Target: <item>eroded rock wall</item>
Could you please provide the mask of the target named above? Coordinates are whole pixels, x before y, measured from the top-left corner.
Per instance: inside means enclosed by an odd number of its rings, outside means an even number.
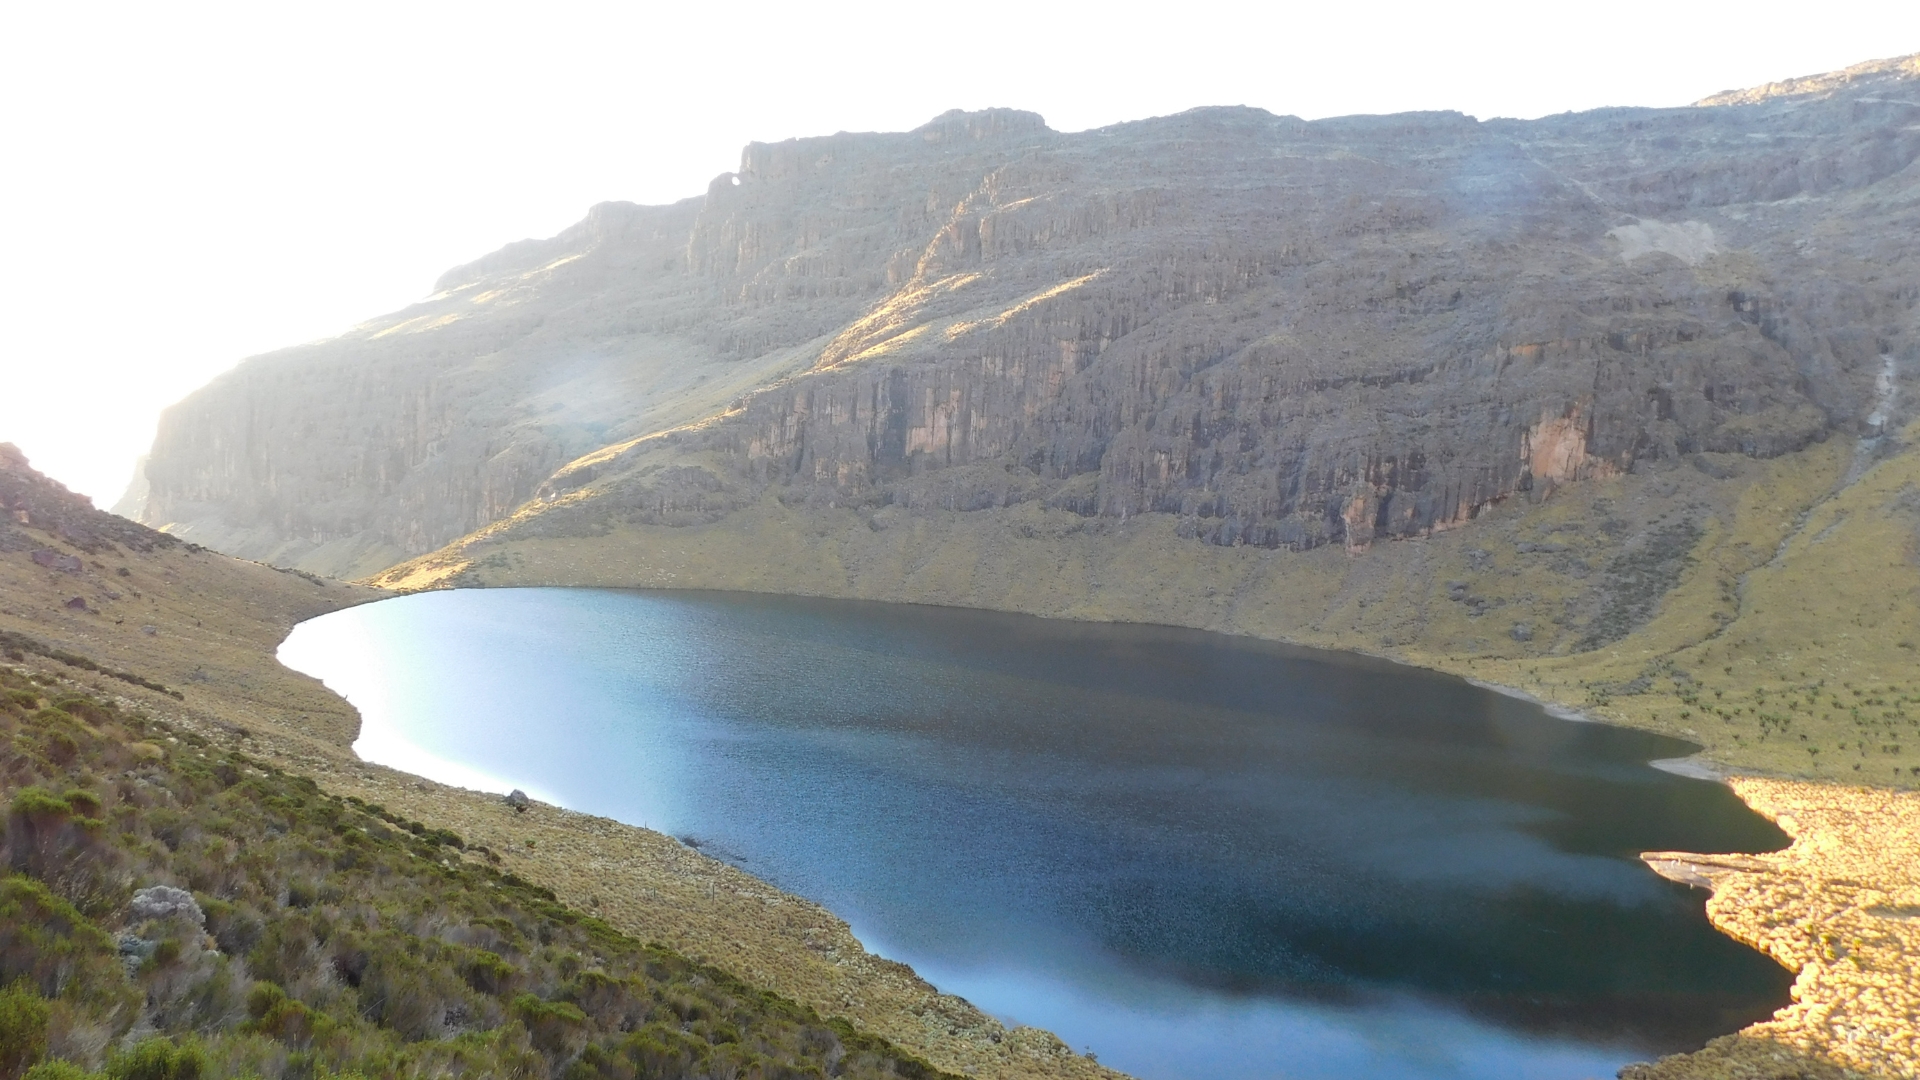
[[[1249,109],[1211,109],[1065,136],[1014,110],[948,114],[913,132],[757,143],[699,199],[659,209],[607,204],[560,238],[520,243],[448,275],[430,301],[334,340],[253,360],[168,413],[150,463],[147,520],[239,553],[365,573],[497,521],[527,500],[590,491],[594,502],[546,523],[715,521],[774,486],[791,505],[974,509],[1036,499],[1089,516],[1173,515],[1196,542],[1300,548],[1424,535],[1459,525],[1496,501],[1703,452],[1774,456],[1859,426],[1884,354],[1915,363],[1914,167],[1920,152],[1920,80],[1898,63],[1804,93],[1673,110],[1616,110],[1485,124],[1450,112],[1304,122]]]

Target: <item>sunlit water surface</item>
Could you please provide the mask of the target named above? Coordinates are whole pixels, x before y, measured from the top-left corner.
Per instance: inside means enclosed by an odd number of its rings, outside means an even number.
[[[1786,840],[1721,787],[1647,767],[1692,748],[1657,736],[1565,720],[1458,680],[1371,660],[1169,628],[1072,623],[963,610],[737,594],[527,589],[425,593],[338,612],[300,625],[279,652],[286,664],[319,677],[362,710],[362,756],[443,781],[535,797],[669,833],[845,916],[862,942],[1005,1020],[1042,1026],[1120,1069],[1148,1078],[1603,1078],[1626,1062],[1697,1045],[1785,1004],[1788,973],[1709,928],[1701,894],[1656,878],[1635,859],[1640,850],[1761,851]]]

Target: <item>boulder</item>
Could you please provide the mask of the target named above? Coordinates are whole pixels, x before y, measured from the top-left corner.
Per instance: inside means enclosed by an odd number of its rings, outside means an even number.
[[[37,549],[29,553],[32,561],[41,566],[69,573],[79,573],[84,568],[81,559],[75,556],[67,555],[48,549]]]
[[[170,886],[160,885],[142,889],[134,893],[129,907],[134,921],[139,922],[155,919],[176,919],[198,928],[205,928],[205,915],[190,892]]]

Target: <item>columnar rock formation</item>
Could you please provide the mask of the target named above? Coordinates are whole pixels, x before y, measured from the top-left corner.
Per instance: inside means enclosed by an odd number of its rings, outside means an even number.
[[[232,552],[332,572],[370,572],[499,520],[531,497],[590,491],[546,527],[711,521],[776,489],[787,504],[966,510],[1034,500],[1089,516],[1173,515],[1196,543],[1298,548],[1419,536],[1458,526],[1495,501],[1707,451],[1778,456],[1862,423],[1884,355],[1915,359],[1914,167],[1920,152],[1920,80],[1907,60],[1703,106],[1480,122],[1448,112],[1305,122],[1246,108],[1213,108],[1077,134],[1057,134],[1028,112],[950,113],[908,134],[846,134],[751,147],[702,197],[662,208],[606,203],[558,238],[521,242],[444,276],[434,297],[333,340],[252,359],[167,413],[148,468],[147,521]]]

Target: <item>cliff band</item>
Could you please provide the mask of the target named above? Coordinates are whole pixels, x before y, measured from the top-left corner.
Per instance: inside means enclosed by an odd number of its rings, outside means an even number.
[[[789,504],[969,510],[1031,502],[1102,520],[1168,514],[1197,543],[1300,549],[1426,535],[1460,525],[1497,501],[1709,451],[1771,458],[1865,424],[1884,355],[1914,359],[1913,160],[1920,155],[1920,88],[1912,59],[1874,66],[1832,86],[1673,110],[1616,109],[1514,122],[1435,113],[1309,121],[1221,107],[1068,135],[1023,112],[951,113],[907,134],[848,134],[753,146],[701,197],[663,208],[606,203],[557,238],[520,242],[444,276],[430,299],[331,340],[254,358],[167,412],[151,455],[143,521],[226,551],[335,575],[369,574],[500,520],[528,500],[591,490],[593,508],[543,526],[568,532],[613,520],[677,524],[714,521],[775,488]]]

